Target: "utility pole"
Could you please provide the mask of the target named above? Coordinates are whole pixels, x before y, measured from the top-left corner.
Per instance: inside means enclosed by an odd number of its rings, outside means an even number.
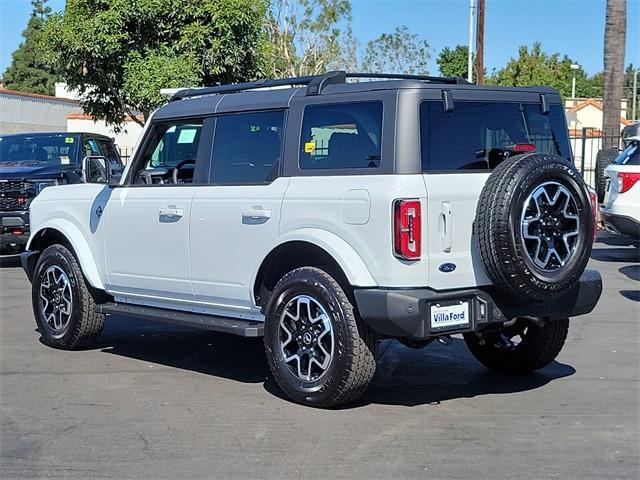
[[[474,23],[474,18],[475,0],[470,0],[469,11],[469,28],[468,51],[468,59],[467,66],[468,70],[467,75],[467,79],[470,83],[473,82],[473,55],[474,47],[473,49],[474,41],[473,29]]]
[[[484,84],[484,27],[485,5],[485,0],[478,0],[477,7],[477,17],[476,40],[476,80],[478,85]]]
[[[638,97],[637,83],[638,73],[640,69],[636,68],[634,72],[633,88],[632,97],[632,118],[634,121],[638,120],[636,113],[637,111],[637,95]]]

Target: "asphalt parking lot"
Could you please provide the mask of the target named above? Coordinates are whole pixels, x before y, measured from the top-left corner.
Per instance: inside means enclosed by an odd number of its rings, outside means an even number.
[[[109,318],[98,345],[91,350],[68,352],[50,349],[39,343],[30,305],[30,285],[14,261],[4,258],[0,270],[0,477],[5,478],[137,478],[160,479],[197,478],[381,478],[513,479],[522,478],[639,479],[640,473],[640,249],[628,242],[604,238],[596,244],[590,266],[601,271],[606,289],[595,312],[572,321],[567,344],[555,363],[530,376],[516,378],[491,373],[476,363],[458,338],[450,345],[433,344],[424,350],[412,350],[388,340],[381,346],[379,366],[372,388],[359,403],[336,410],[315,410],[285,401],[271,377],[259,341],[124,318]]]

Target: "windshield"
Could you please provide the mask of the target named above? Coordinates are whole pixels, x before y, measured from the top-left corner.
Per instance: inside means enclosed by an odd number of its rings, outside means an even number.
[[[22,162],[27,161],[45,163],[56,165],[63,165],[73,163],[77,157],[78,139],[75,135],[62,134],[44,135],[23,135],[9,136],[0,138],[0,162],[4,163],[9,162]]]
[[[559,155],[569,160],[572,160],[563,108],[559,105],[552,105],[548,114],[542,114],[540,104],[524,104],[516,102],[481,102],[455,101],[453,111],[445,111],[442,101],[424,101],[420,106],[421,126],[422,171],[470,169],[492,169],[505,158],[504,153],[513,149],[516,144],[533,144],[536,152]]]
[[[614,161],[613,163],[620,165],[640,165],[640,152],[639,143],[633,142],[626,147]]]

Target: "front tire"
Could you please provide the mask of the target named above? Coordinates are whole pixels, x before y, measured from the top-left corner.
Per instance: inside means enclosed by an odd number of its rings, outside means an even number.
[[[97,312],[94,295],[98,295],[86,282],[80,267],[74,255],[64,245],[52,245],[45,249],[37,262],[32,284],[32,304],[37,325],[43,343],[55,348],[71,350],[86,347],[93,343],[102,330],[104,315]]]
[[[528,373],[543,368],[554,360],[562,349],[568,334],[569,318],[546,322],[543,326],[526,319],[517,319],[514,325],[497,331],[487,332],[483,334],[469,333],[463,336],[470,351],[477,360],[491,370],[506,373]]]
[[[361,396],[368,386],[375,372],[375,353],[377,341],[374,333],[357,318],[354,308],[342,287],[327,273],[317,268],[303,267],[289,272],[277,283],[267,310],[265,329],[265,349],[271,372],[284,393],[296,402],[317,407],[330,407],[349,402]]]

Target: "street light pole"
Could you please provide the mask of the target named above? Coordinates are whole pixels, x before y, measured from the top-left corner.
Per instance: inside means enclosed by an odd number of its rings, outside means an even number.
[[[471,83],[473,80],[473,58],[474,32],[473,30],[474,18],[475,0],[470,0],[469,9],[469,28],[468,51],[468,65],[467,80]]]
[[[572,74],[572,88],[571,99],[575,101],[576,87],[576,71],[581,67],[577,64],[571,64]]]
[[[640,69],[636,69],[634,72],[633,88],[632,97],[632,117],[635,122],[638,119],[636,115],[637,109],[636,111],[637,98],[638,94],[637,85],[637,81],[638,73]]]

